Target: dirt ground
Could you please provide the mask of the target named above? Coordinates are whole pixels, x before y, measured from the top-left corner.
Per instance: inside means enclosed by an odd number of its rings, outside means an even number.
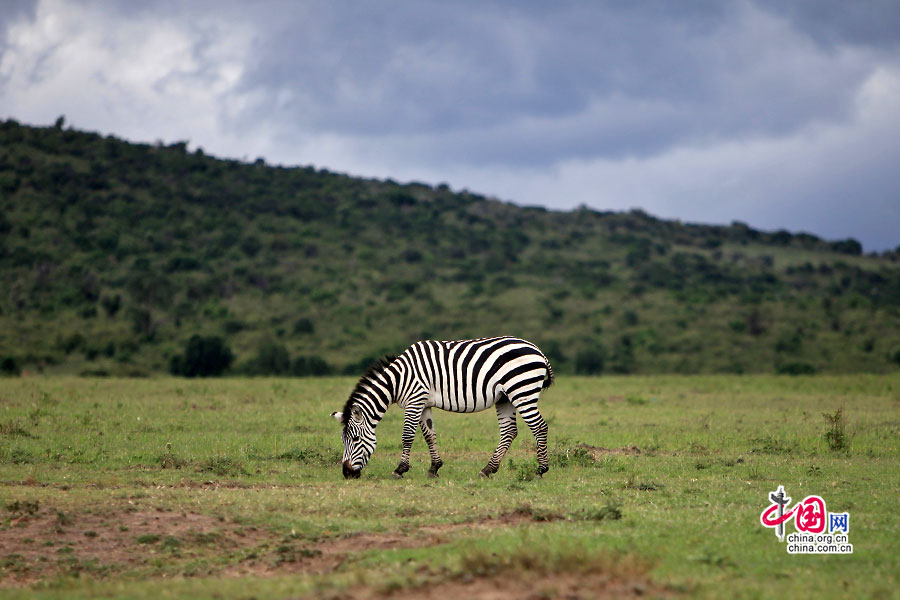
[[[266,576],[295,573],[324,575],[338,570],[350,555],[375,549],[407,549],[445,544],[453,532],[461,529],[504,527],[538,520],[529,510],[521,509],[492,518],[460,524],[427,526],[412,533],[368,533],[347,537],[318,540],[299,539],[205,515],[182,512],[144,511],[116,511],[70,515],[44,507],[29,514],[26,510],[10,521],[8,528],[0,532],[0,588],[21,587],[59,576],[84,575],[102,579],[115,574],[131,572],[151,577],[161,575],[153,566],[166,565],[187,576]],[[470,599],[541,598],[590,598],[658,596],[663,592],[640,577],[630,578],[599,572],[555,574],[524,578],[490,574],[464,578],[424,577],[429,582],[415,587],[359,587],[334,593],[333,598],[392,598],[396,599],[466,597]]]
[[[587,450],[595,460],[599,460],[606,455],[618,455],[633,456],[642,454],[642,450],[638,446],[634,446],[618,448],[609,448],[594,446],[587,444],[579,444],[578,447]]]
[[[468,600],[547,600],[551,599],[582,600],[616,598],[669,597],[668,592],[652,586],[640,579],[625,579],[600,573],[564,574],[525,579],[506,576],[476,577],[465,580],[442,581],[434,585],[405,589],[395,592],[389,590],[363,589],[352,590],[346,597],[350,599],[377,599],[390,598],[396,600],[433,600],[453,598],[464,598]]]

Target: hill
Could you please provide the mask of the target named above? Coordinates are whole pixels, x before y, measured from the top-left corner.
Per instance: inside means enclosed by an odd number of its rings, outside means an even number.
[[[422,338],[458,338],[509,333],[532,339],[548,353],[557,372],[882,372],[900,367],[900,251],[867,257],[856,240],[827,241],[806,233],[764,232],[736,222],[724,227],[659,220],[642,212],[553,211],[504,203],[446,186],[363,179],[307,167],[286,168],[210,157],[185,145],[138,144],[62,127],[35,128],[10,120],[0,123],[0,274],[0,359],[5,370],[140,375],[178,370],[192,359],[190,340],[221,343],[234,372],[300,374],[358,370],[373,357]]]

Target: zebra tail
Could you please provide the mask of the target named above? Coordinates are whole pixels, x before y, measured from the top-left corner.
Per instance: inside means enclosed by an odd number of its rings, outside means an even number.
[[[547,374],[542,386],[542,390],[549,388],[554,382],[554,374],[551,366],[548,359],[545,358],[546,366],[547,370]]]

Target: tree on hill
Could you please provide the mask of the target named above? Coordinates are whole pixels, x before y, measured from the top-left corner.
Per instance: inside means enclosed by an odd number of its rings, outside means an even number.
[[[184,354],[175,356],[170,361],[170,372],[175,375],[190,377],[203,377],[220,375],[229,368],[234,358],[230,349],[219,336],[203,337],[199,335],[194,335],[189,340],[185,348]]]

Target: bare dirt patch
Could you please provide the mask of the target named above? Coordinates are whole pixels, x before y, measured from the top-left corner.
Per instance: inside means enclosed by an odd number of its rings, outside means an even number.
[[[595,460],[599,460],[602,456],[615,455],[620,455],[632,456],[644,454],[643,452],[639,447],[635,446],[616,448],[609,448],[594,446],[582,443],[577,446],[586,450],[587,450]]]
[[[396,600],[463,598],[470,600],[546,600],[552,598],[563,598],[567,600],[654,597],[670,597],[672,592],[654,585],[642,577],[625,577],[601,572],[591,573],[566,573],[536,577],[508,576],[477,577],[449,580],[415,588],[398,590],[356,589],[341,597],[370,600],[388,598]]]
[[[339,538],[335,538],[317,542],[302,540],[282,539],[273,546],[265,548],[265,552],[251,554],[241,561],[226,568],[222,573],[227,576],[267,576],[286,573],[327,574],[335,571],[353,554],[374,550],[407,549],[437,545],[445,541],[439,534],[409,535],[393,533],[365,533]]]
[[[243,576],[248,575],[264,576],[288,573],[326,574],[335,571],[353,554],[374,550],[406,549],[446,544],[455,531],[511,526],[557,519],[556,515],[538,514],[525,505],[509,512],[462,523],[427,526],[408,533],[363,533],[342,537],[313,540],[243,525],[212,516],[186,512],[120,510],[95,513],[64,513],[51,508],[34,506],[32,510],[21,510],[8,519],[0,531],[0,587],[22,586],[57,576],[86,575],[101,578],[126,571],[142,572],[150,576],[162,574]]]
[[[113,572],[144,567],[155,557],[194,558],[213,554],[232,553],[243,548],[254,547],[271,535],[254,527],[245,527],[209,516],[191,513],[140,511],[135,512],[123,511],[96,513],[66,513],[50,509],[43,509],[30,514],[25,513],[10,519],[8,528],[0,532],[0,587],[20,585],[55,576],[85,574],[101,577]]]
[[[393,600],[422,599],[465,598],[472,600],[541,600],[561,598],[566,600],[650,597],[672,597],[676,592],[652,582],[648,575],[652,566],[635,555],[619,554],[588,556],[576,549],[566,551],[560,554],[526,546],[501,555],[477,548],[463,557],[462,569],[453,572],[421,566],[411,573],[401,575],[379,586],[359,586],[336,595],[335,598],[354,598],[370,600],[389,598]]]
[[[374,550],[410,549],[435,546],[448,543],[455,532],[515,526],[520,524],[554,520],[532,512],[529,507],[523,506],[509,512],[460,523],[429,525],[406,533],[363,533],[313,542],[301,540],[283,542],[275,548],[274,562],[272,555],[252,557],[226,570],[227,575],[250,575],[263,576],[287,572],[299,572],[315,574],[325,574],[335,571],[352,555]]]

